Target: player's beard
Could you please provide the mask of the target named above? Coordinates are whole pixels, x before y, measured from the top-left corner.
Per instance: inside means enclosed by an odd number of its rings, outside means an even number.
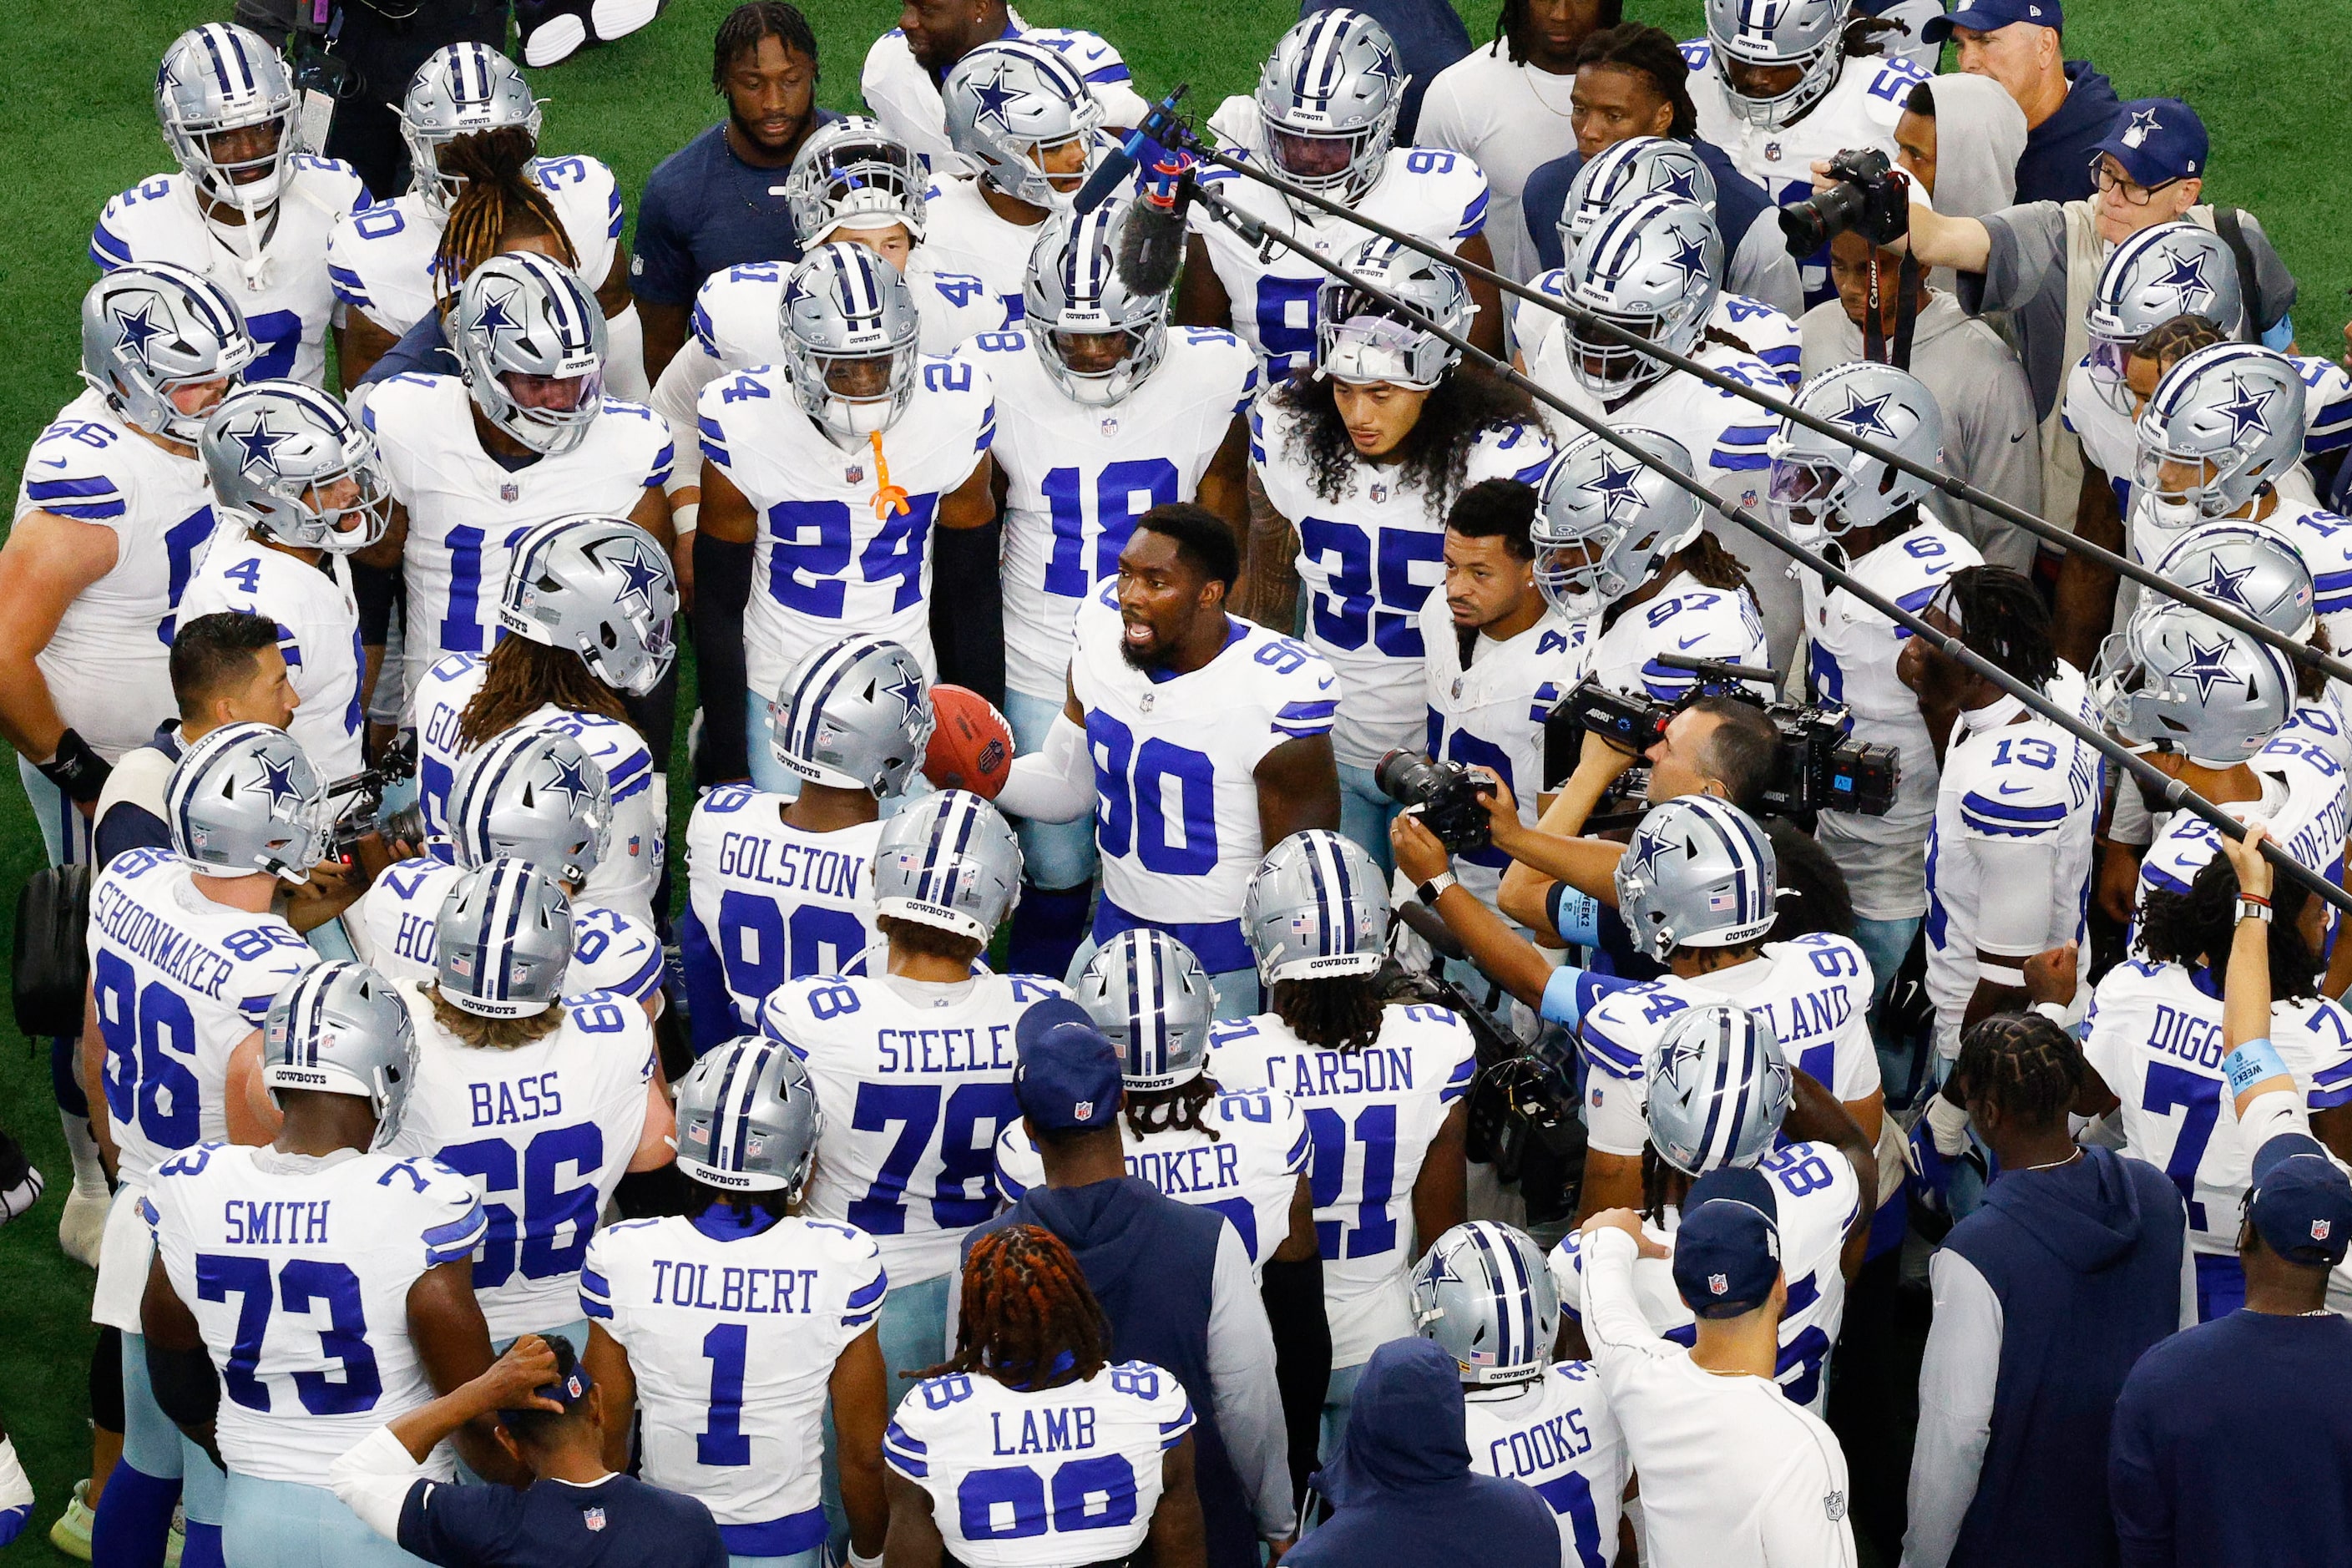
[[[1130,668],[1139,671],[1150,672],[1166,669],[1171,665],[1175,656],[1175,645],[1159,634],[1154,626],[1154,641],[1147,647],[1140,649],[1122,637],[1119,647],[1122,658]]]

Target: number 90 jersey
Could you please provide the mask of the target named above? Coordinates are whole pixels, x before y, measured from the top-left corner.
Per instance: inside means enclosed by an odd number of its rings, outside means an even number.
[[[1346,1052],[1308,1047],[1275,1014],[1213,1024],[1208,1071],[1228,1089],[1259,1085],[1288,1094],[1303,1111],[1312,1145],[1310,1174],[1335,1367],[1360,1365],[1381,1342],[1412,1334],[1406,1269],[1419,1251],[1410,1199],[1429,1149],[1455,1102],[1466,1097],[1475,1072],[1475,1041],[1457,1016],[1441,1007],[1417,1005],[1387,1006],[1375,1042]]]
[[[326,1165],[256,1148],[205,1142],[166,1160],[139,1204],[172,1285],[193,1313],[223,1384],[215,1432],[227,1468],[259,1479],[322,1486],[329,1465],[375,1429],[436,1396],[410,1333],[406,1296],[426,1269],[465,1259],[483,1237],[487,1218],[473,1189],[462,1177],[433,1161],[362,1152]],[[455,1467],[438,1454],[425,1462],[428,1476],[452,1479]]]
[[[1559,1521],[1564,1568],[1607,1568],[1615,1559],[1621,1510],[1630,1463],[1622,1434],[1591,1362],[1570,1361],[1554,1363],[1537,1381],[1504,1389],[1465,1389],[1465,1433],[1473,1471],[1521,1481],[1549,1504]]]
[[[1015,1390],[988,1375],[959,1373],[918,1383],[902,1399],[884,1436],[883,1456],[889,1468],[924,1490],[948,1555],[969,1568],[1055,1568],[1066,1563],[1124,1562],[1146,1539],[1162,1491],[1162,1456],[1184,1439],[1196,1417],[1177,1378],[1151,1363],[1132,1361],[1103,1366],[1087,1380],[1045,1389]]]
[[[1108,406],[1078,404],[1047,374],[1029,331],[986,331],[970,340],[958,353],[978,364],[996,386],[1000,415],[993,453],[1007,479],[1003,572],[1006,679],[1009,689],[1050,701],[1061,696],[1070,658],[1072,616],[1098,584],[1117,575],[1118,559],[1139,516],[1156,506],[1194,500],[1203,473],[1257,387],[1256,358],[1231,333],[1201,327],[1171,327],[1159,366],[1120,402]]]

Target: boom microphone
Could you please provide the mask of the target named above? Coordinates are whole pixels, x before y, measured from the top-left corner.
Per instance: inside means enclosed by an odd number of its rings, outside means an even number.
[[[1165,294],[1174,287],[1187,247],[1186,210],[1193,195],[1190,157],[1181,153],[1168,153],[1153,164],[1153,177],[1142,197],[1129,205],[1121,217],[1114,249],[1114,268],[1120,281],[1131,291],[1144,295]]]
[[[1176,128],[1175,107],[1189,90],[1189,84],[1181,83],[1148,112],[1142,122],[1108,155],[1079,189],[1073,201],[1074,211],[1080,216],[1092,211],[1129,180],[1139,165],[1146,149],[1157,142],[1172,141]]]

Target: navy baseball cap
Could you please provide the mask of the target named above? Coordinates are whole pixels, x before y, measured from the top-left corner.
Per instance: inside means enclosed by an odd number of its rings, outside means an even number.
[[[1927,41],[1938,43],[1948,37],[1955,26],[1986,33],[2021,21],[2058,30],[2063,28],[2063,13],[2060,0],[1963,0],[1960,8],[1942,17],[1931,17],[1921,26],[1921,37]]]
[[[2210,152],[2209,137],[2199,115],[2184,101],[2178,99],[2143,99],[2123,102],[2106,137],[2094,147],[2092,155],[2112,154],[2135,183],[2150,188],[2181,179],[2204,176]]]
[[[535,1395],[560,1405],[567,1415],[575,1408],[593,1385],[593,1380],[585,1368],[575,1361],[568,1373],[555,1382],[533,1390]],[[552,1413],[532,1409],[517,1411],[499,1411],[501,1420],[516,1415],[526,1417],[550,1416]]]
[[[1014,1026],[1018,1058],[1014,1085],[1018,1107],[1040,1131],[1093,1131],[1110,1124],[1118,1109],[1123,1084],[1122,1058],[1118,1050],[1076,1002],[1055,996],[1031,1005]]]
[[[1770,1183],[1755,1169],[1725,1167],[1706,1173],[1690,1185],[1674,1239],[1672,1268],[1678,1291],[1697,1318],[1728,1318],[1752,1311],[1768,1301],[1781,1269],[1775,1196]]]
[[[2304,1134],[2284,1133],[2268,1140],[2253,1156],[2247,1213],[2258,1235],[2271,1250],[2294,1263],[2331,1268],[2344,1260],[2352,1235],[2352,1182],[2315,1139]]]

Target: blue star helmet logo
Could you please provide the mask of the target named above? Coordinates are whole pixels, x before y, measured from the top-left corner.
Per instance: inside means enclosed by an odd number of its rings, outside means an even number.
[[[1663,835],[1644,829],[1637,832],[1632,852],[1633,872],[1645,883],[1655,884],[1658,861],[1673,847]]]
[[[495,351],[500,331],[522,332],[523,325],[516,310],[520,289],[519,286],[508,288],[503,293],[495,293],[486,289],[472,331],[484,340],[491,350]]]
[[[975,82],[973,89],[979,102],[974,114],[975,125],[982,125],[992,121],[997,132],[1009,135],[1013,130],[1004,111],[1018,93],[1018,89],[1004,86],[1009,63],[1000,61],[988,79]]]
[[[2267,435],[2273,432],[2265,416],[2266,409],[2278,395],[2276,388],[2249,387],[2242,375],[2232,375],[2231,382],[2231,401],[2222,405],[2221,412],[2231,421],[2231,434],[2233,440],[2249,433]]]
[[[1678,229],[1675,233],[1675,248],[1665,263],[1679,272],[1686,288],[1709,276],[1702,239]]]
[[[2229,667],[2231,642],[2225,635],[2210,647],[2200,642],[2192,635],[2189,638],[2189,657],[2183,665],[2168,672],[2170,678],[2194,679],[2198,688],[2198,699],[2200,704],[2210,702],[2214,687],[2221,683],[2247,684],[2243,677]]]
[[[248,478],[263,477],[273,479],[283,477],[274,456],[278,448],[293,438],[292,433],[278,431],[269,426],[265,414],[257,411],[246,427],[228,429],[226,434],[244,449],[240,463],[240,473]]]
[[[1879,436],[1892,441],[1895,434],[1885,419],[1885,411],[1895,399],[1892,393],[1883,394],[1874,398],[1865,398],[1852,387],[1846,388],[1847,407],[1830,416],[1833,422],[1845,426],[1859,435]]]
[[[152,296],[142,296],[136,309],[118,308],[112,316],[118,333],[114,351],[152,372],[151,342],[169,332],[169,324],[157,322],[153,317],[161,302]]]
[[[1433,1293],[1435,1288],[1447,1283],[1465,1284],[1470,1283],[1454,1266],[1451,1255],[1444,1252],[1433,1252],[1431,1258],[1431,1268],[1425,1282],[1427,1288]]]
[[[1637,484],[1643,471],[1640,464],[1627,461],[1622,468],[1614,455],[1607,451],[1601,453],[1601,474],[1579,485],[1579,493],[1598,497],[1605,520],[1612,523],[1622,523],[1637,515],[1644,505]]]
[[[609,556],[608,561],[623,574],[625,581],[620,590],[620,599],[625,603],[634,600],[650,613],[653,605],[652,587],[661,582],[664,574],[657,562],[650,558],[644,548],[632,542],[625,553]]]
[[[893,679],[880,684],[879,691],[898,696],[908,712],[914,712],[921,707],[922,692],[919,678],[901,667]]]
[[[308,799],[307,793],[296,784],[292,777],[293,758],[274,762],[265,756],[260,761],[263,773],[262,787],[268,793],[273,812],[288,803],[299,805]]]
[[[2171,256],[2168,270],[2150,283],[2151,289],[2169,290],[2184,314],[2213,301],[2215,291],[2205,277],[2206,256],[2200,254],[2175,254]]]
[[[1697,197],[1695,171],[1691,168],[1671,163],[1659,165],[1659,177],[1652,194],[1668,195],[1696,203]]]
[[[2235,571],[2229,570],[2223,561],[2217,555],[2209,560],[2207,579],[2198,589],[2206,596],[2242,606],[2248,606],[2248,602],[2240,584],[2256,570],[2251,564]]]
[[[549,793],[564,795],[569,808],[575,811],[583,801],[593,801],[595,795],[594,787],[586,777],[584,766],[582,761],[565,759],[561,762],[556,775],[544,786]]]

